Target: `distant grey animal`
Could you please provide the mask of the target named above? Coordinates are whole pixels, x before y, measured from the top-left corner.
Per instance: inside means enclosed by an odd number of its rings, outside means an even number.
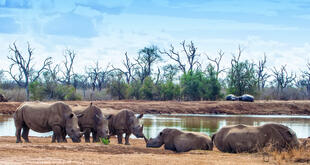
[[[17,137],[16,143],[21,143],[21,129],[22,131],[22,136],[25,142],[30,142],[28,138],[29,129],[42,133],[46,132],[53,131],[54,135],[58,142],[64,142],[66,132],[71,138],[73,142],[80,142],[80,138],[83,134],[80,130],[78,124],[78,120],[77,116],[73,113],[71,108],[66,104],[62,102],[58,102],[51,104],[37,102],[35,103],[25,103],[18,107],[14,115],[14,121],[16,129],[16,139]]]
[[[234,96],[236,95],[230,94],[226,96],[226,100],[229,101],[234,101],[238,100],[238,97]]]
[[[210,137],[204,134],[195,132],[191,132],[181,131],[177,129],[173,129],[167,128],[163,130],[162,130],[156,138],[152,138],[147,141],[146,147],[158,148],[162,146],[163,145],[166,150],[170,150],[178,152],[186,152],[192,150],[212,150],[213,148],[213,143],[210,138]]]
[[[239,97],[239,101],[252,102],[254,102],[254,96],[247,94],[245,94]]]
[[[225,152],[233,153],[248,152],[255,152],[259,151],[265,147],[271,147],[271,149],[280,151],[285,150],[289,150],[293,148],[299,148],[299,142],[295,132],[289,128],[285,126],[280,124],[271,123],[260,126],[256,126],[258,127],[252,126],[241,125],[227,126],[222,128],[216,133],[212,136],[212,140],[215,145],[220,151]]]
[[[119,144],[123,144],[122,143],[123,134],[125,133],[125,143],[126,145],[130,145],[129,140],[131,133],[135,135],[138,138],[144,138],[143,130],[143,126],[139,125],[139,118],[140,120],[143,116],[143,114],[138,115],[138,117],[136,117],[133,111],[125,109],[126,110],[122,110],[115,114],[111,114],[111,116],[109,119],[109,131],[111,136],[116,135],[117,135],[118,141]]]

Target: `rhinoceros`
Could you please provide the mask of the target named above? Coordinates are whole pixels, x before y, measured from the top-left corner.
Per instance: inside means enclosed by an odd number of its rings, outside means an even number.
[[[230,94],[228,95],[224,98],[228,101],[234,101],[238,100],[238,97],[234,96],[236,95]]]
[[[108,138],[109,134],[108,123],[108,119],[112,116],[110,115],[104,116],[101,110],[96,106],[91,103],[88,107],[80,107],[82,106],[73,107],[73,110],[76,115],[79,116],[78,119],[79,126],[82,132],[83,130],[84,132],[85,142],[90,142],[90,133],[92,133],[93,141],[94,142],[99,142],[99,138]]]
[[[138,115],[138,117],[136,117],[133,111],[125,109],[126,110],[122,110],[115,114],[111,114],[111,116],[109,119],[109,130],[110,136],[118,135],[117,136],[119,145],[120,144],[122,144],[122,139],[124,132],[125,134],[125,143],[126,145],[130,145],[129,140],[130,135],[133,134],[138,138],[143,138],[145,137],[143,133],[143,126],[139,125],[139,118],[140,120],[143,116],[143,114]]]
[[[146,147],[158,148],[162,146],[163,145],[166,150],[170,150],[178,152],[186,152],[192,150],[212,150],[213,148],[213,143],[208,135],[201,133],[193,132],[181,131],[177,129],[165,128],[166,129],[162,130],[156,138],[152,138],[147,141]]]
[[[299,142],[294,131],[287,127],[283,125],[274,123],[270,123],[264,125],[255,127],[255,126],[238,125],[230,126],[226,126],[222,128],[216,133],[212,136],[212,140],[218,149],[223,152],[235,153],[246,152],[257,152],[261,150],[265,147],[270,147],[271,150],[276,150],[281,151],[299,147]]]
[[[252,102],[254,102],[254,96],[247,94],[245,94],[243,95],[239,97],[238,96],[239,101]]]
[[[82,134],[78,125],[78,120],[77,116],[73,113],[71,108],[66,104],[62,102],[57,102],[52,104],[42,103],[25,103],[18,107],[14,115],[14,121],[16,129],[16,139],[17,137],[16,143],[21,143],[22,141],[20,136],[22,131],[22,136],[25,142],[30,142],[28,138],[29,129],[42,133],[46,132],[53,131],[53,132],[58,142],[64,142],[66,132],[69,136],[73,142],[80,142],[80,138]]]

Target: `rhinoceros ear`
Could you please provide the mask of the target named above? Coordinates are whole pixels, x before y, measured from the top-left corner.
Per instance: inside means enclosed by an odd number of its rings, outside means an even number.
[[[140,114],[137,118],[139,119],[143,117],[143,114]]]
[[[69,116],[69,118],[73,118],[74,114],[72,112]]]
[[[91,101],[89,106],[91,107],[93,105],[93,101],[92,103]]]

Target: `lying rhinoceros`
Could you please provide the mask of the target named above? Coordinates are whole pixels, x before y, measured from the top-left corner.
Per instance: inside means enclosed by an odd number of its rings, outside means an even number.
[[[91,103],[88,107],[83,107],[79,106],[77,107],[73,107],[73,109],[74,113],[78,116],[80,116],[78,121],[80,129],[85,132],[84,134],[85,138],[85,142],[90,142],[90,133],[92,133],[93,141],[94,142],[99,142],[99,138],[108,138],[109,134],[108,123],[108,119],[112,116],[110,115],[104,116],[101,110],[96,106]]]
[[[272,150],[278,150],[280,151],[286,149],[291,149],[299,146],[299,142],[294,131],[284,125],[271,123],[272,124],[266,124],[258,127],[242,125],[228,126],[222,128],[216,133],[212,136],[212,140],[218,149],[223,152],[235,153],[246,152],[255,152],[259,151],[265,147],[271,147]]]
[[[238,97],[232,94],[227,95],[225,98],[227,101],[234,101],[238,100]]]
[[[252,102],[254,102],[254,96],[247,94],[245,94],[243,95],[239,97],[238,96],[239,101]]]
[[[213,148],[213,144],[209,136],[206,135],[201,133],[193,132],[188,132],[182,131],[175,129],[165,128],[167,129],[162,130],[156,138],[151,138],[151,139],[147,141],[146,147],[150,147],[157,148],[162,146],[163,145],[166,150],[170,150],[178,152],[186,152],[192,150],[212,150]]]
[[[53,131],[56,138],[58,142],[64,142],[66,132],[70,136],[73,142],[80,142],[80,138],[82,134],[78,125],[78,120],[77,116],[73,113],[71,108],[66,104],[62,102],[57,102],[52,104],[40,103],[25,103],[18,107],[14,115],[14,119],[16,130],[16,139],[17,137],[16,143],[22,142],[20,135],[22,129],[22,136],[25,142],[29,142],[28,135],[30,129],[34,130],[34,131],[42,133],[46,132]]]
[[[137,118],[132,110],[122,110],[115,114],[111,114],[111,116],[109,119],[109,131],[111,136],[116,135],[117,135],[119,145],[120,144],[122,144],[122,138],[124,133],[126,134],[125,137],[125,143],[126,145],[130,145],[129,140],[129,138],[132,132],[137,138],[144,138],[143,129],[143,124],[141,127],[139,124],[139,118],[140,120],[143,116],[143,114],[140,114]]]

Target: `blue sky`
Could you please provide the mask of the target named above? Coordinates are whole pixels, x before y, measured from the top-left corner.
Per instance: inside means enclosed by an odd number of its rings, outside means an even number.
[[[161,49],[168,48],[171,43],[177,47],[182,40],[193,41],[202,55],[202,62],[207,63],[204,53],[214,58],[218,50],[222,49],[225,53],[223,65],[228,66],[233,53],[235,53],[239,44],[244,48],[242,59],[257,61],[266,53],[269,67],[278,67],[286,63],[289,69],[298,72],[306,66],[306,61],[310,59],[310,2],[306,0],[262,0],[258,1],[250,0],[115,0],[111,1],[79,0],[0,0],[0,54],[1,64],[0,68],[5,69],[9,64],[5,57],[9,55],[8,46],[15,41],[21,48],[25,47],[28,40],[35,49],[36,63],[48,56],[52,56],[58,64],[64,59],[62,55],[65,48],[75,49],[78,53],[76,71],[83,71],[85,67],[93,64],[98,60],[101,65],[111,64],[118,66],[126,50],[129,56],[135,57],[139,49],[156,43]]]

